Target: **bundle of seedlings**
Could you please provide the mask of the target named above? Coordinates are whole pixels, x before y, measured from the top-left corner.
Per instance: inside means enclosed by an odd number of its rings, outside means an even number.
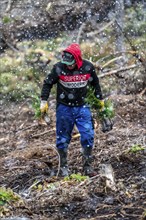
[[[107,99],[103,101],[102,101],[95,97],[94,92],[95,91],[91,88],[88,89],[88,94],[86,100],[86,102],[90,107],[93,111],[95,119],[101,122],[102,127],[102,131],[105,132],[110,131],[112,129],[113,125],[113,119],[115,114],[114,107],[114,106],[111,100]]]

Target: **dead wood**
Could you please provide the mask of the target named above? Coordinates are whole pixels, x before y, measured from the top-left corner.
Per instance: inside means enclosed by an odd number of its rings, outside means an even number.
[[[122,58],[122,56],[114,58],[103,65],[102,66],[102,70],[104,68],[110,64]]]
[[[43,135],[47,134],[51,132],[53,132],[57,129],[54,128],[49,130],[48,130],[41,133],[35,134],[30,136],[30,138],[37,138]]]
[[[18,53],[19,51],[20,50],[13,45],[6,39],[4,35],[3,34],[3,38],[2,38],[6,45],[15,52]]]
[[[5,12],[9,12],[11,8],[13,1],[12,0],[8,0],[7,8],[6,8]]]
[[[139,96],[143,96],[146,92],[146,88],[145,88],[140,92]]]
[[[85,22],[84,24],[83,22],[79,29],[79,32],[78,33],[76,42],[79,44],[80,42],[81,35],[83,30],[85,26]]]
[[[100,172],[103,177],[106,177],[106,187],[115,191],[116,191],[115,182],[114,172],[112,167],[111,164],[100,164]]]
[[[117,74],[117,73],[126,71],[132,69],[139,67],[140,66],[135,64],[130,66],[122,68],[121,68],[107,72],[106,72],[97,76],[100,78],[101,78],[112,75]]]
[[[108,27],[114,23],[114,20],[111,21],[104,26],[98,30],[93,32],[87,33],[87,37],[91,37],[95,35],[97,35],[103,31]]]
[[[38,124],[39,123],[34,124],[24,128],[21,128],[17,129],[16,133],[17,131],[17,133],[25,131],[35,127],[39,125]]]

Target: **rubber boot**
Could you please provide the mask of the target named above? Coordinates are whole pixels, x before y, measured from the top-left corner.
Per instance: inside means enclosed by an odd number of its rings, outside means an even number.
[[[60,176],[64,177],[69,175],[67,161],[67,149],[65,148],[59,148],[57,149],[60,157]]]
[[[93,162],[92,153],[92,147],[84,147],[83,150],[83,170],[84,174],[89,176],[93,176],[93,172],[94,172],[92,167],[91,166],[92,160]]]

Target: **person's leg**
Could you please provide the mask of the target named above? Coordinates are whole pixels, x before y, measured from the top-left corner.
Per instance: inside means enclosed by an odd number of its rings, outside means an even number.
[[[74,124],[74,120],[72,117],[71,110],[70,112],[70,107],[60,104],[57,106],[56,113],[56,145],[58,152],[60,156],[60,166],[61,174],[62,176],[66,176],[68,175],[67,158],[67,149],[71,139],[71,135],[73,128]]]
[[[85,106],[79,107],[78,114],[76,114],[76,118],[75,122],[81,136],[80,141],[81,139],[81,144],[83,148],[87,147],[92,148],[94,143],[94,129],[93,120],[90,109],[88,106],[84,105]]]
[[[79,108],[78,114],[76,118],[76,125],[78,129],[81,136],[80,141],[81,139],[81,143],[83,150],[83,169],[86,175],[89,175],[94,172],[93,171],[91,167],[92,157],[92,150],[94,142],[94,130],[93,121],[91,113],[90,108],[86,106],[83,106]]]

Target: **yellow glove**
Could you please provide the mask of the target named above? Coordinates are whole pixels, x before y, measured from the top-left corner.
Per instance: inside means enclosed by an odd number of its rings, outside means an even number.
[[[48,105],[47,101],[42,100],[40,106],[40,110],[42,114],[44,114],[48,112]]]
[[[43,101],[42,99],[40,106],[41,116],[42,118],[46,123],[48,126],[50,123],[50,119],[48,110],[49,110],[47,101]]]
[[[103,111],[105,106],[104,105],[104,100],[100,100],[100,111]]]

